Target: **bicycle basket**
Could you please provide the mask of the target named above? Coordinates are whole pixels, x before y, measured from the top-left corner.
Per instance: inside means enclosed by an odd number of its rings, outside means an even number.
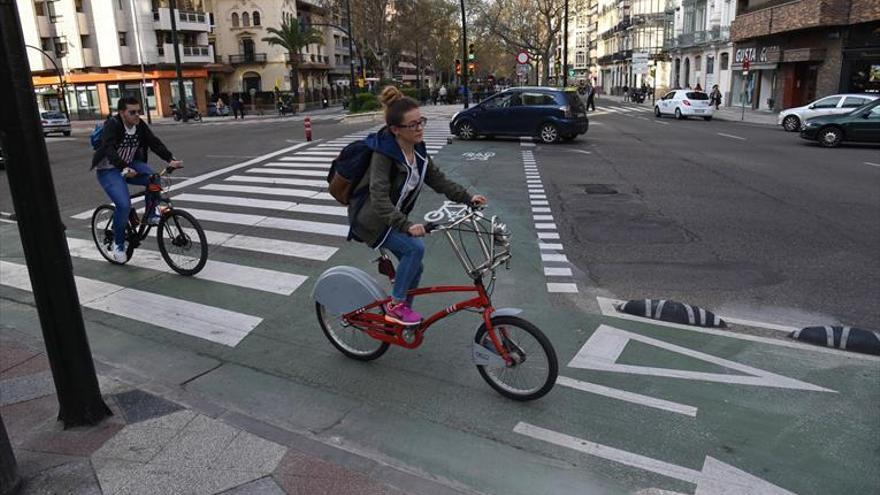
[[[469,276],[473,278],[481,278],[486,272],[494,271],[501,265],[509,262],[511,258],[511,234],[507,225],[501,222],[498,216],[487,218],[478,211],[473,211],[469,214],[463,216],[442,229],[449,241],[460,262]]]

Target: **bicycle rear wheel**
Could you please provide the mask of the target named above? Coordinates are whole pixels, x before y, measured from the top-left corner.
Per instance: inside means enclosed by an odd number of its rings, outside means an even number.
[[[173,210],[170,214],[163,216],[159,222],[157,239],[160,252],[163,258],[172,269],[181,275],[190,276],[195,274],[202,270],[208,260],[208,248],[206,236],[198,221],[188,212],[180,210]]]
[[[315,305],[317,317],[322,330],[327,338],[340,352],[353,359],[364,361],[374,360],[384,354],[389,349],[389,344],[375,339],[362,330],[354,326],[344,324],[340,314],[333,313],[320,303],[316,301]]]
[[[477,369],[485,381],[497,391],[506,397],[520,401],[536,400],[548,393],[555,383],[558,373],[558,364],[555,351],[547,337],[534,325],[524,319],[512,316],[498,316],[491,319],[492,325],[506,350],[514,360],[514,364],[497,368],[478,365]],[[495,353],[485,322],[478,330],[474,341]]]
[[[100,254],[108,261],[114,264],[125,264],[125,262],[120,262],[115,260],[112,255],[112,251],[114,242],[113,219],[115,212],[115,205],[104,204],[95,209],[92,216],[91,223],[91,231],[92,237]],[[131,257],[133,251],[126,246],[127,262]]]

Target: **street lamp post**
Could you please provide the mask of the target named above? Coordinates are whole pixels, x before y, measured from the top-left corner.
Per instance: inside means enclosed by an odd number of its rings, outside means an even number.
[[[183,121],[188,121],[185,90],[182,75],[178,40],[178,36],[176,24],[176,0],[169,0],[169,6],[171,21],[171,28],[173,49],[177,82],[179,95],[178,110]]]
[[[562,87],[564,88],[568,86],[568,36],[569,12],[569,0],[565,0],[564,5],[564,23],[563,46],[563,61],[562,65],[563,75],[563,82]]]
[[[62,106],[63,110],[69,121],[70,117],[69,111],[66,100],[65,85],[62,73],[58,66],[53,59],[48,53],[41,49],[31,45],[24,45],[27,47],[38,51],[46,57],[54,67],[59,79],[59,84]]]
[[[347,24],[348,28],[346,32],[348,36],[350,67],[350,98],[354,96],[356,89],[355,83],[354,60],[354,55],[352,29],[352,20],[351,15],[350,0],[346,0],[346,6]]]
[[[463,106],[465,109],[469,108],[468,82],[467,66],[468,56],[467,48],[468,46],[467,42],[466,19],[464,0],[460,0],[460,4],[462,21],[462,59],[463,65],[461,73],[462,73],[463,102]]]

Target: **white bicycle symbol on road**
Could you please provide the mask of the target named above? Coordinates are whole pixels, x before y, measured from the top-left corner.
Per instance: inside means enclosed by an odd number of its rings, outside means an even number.
[[[424,220],[428,222],[440,222],[445,218],[450,222],[454,221],[463,216],[468,214],[468,205],[449,201],[445,201],[439,209],[430,211],[424,215]]]
[[[462,155],[466,160],[471,161],[475,160],[486,161],[491,157],[495,156],[495,152],[467,152],[462,154]]]

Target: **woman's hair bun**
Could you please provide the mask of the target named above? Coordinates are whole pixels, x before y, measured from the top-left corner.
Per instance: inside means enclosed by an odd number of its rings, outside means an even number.
[[[387,108],[389,106],[394,102],[400,99],[404,96],[397,87],[390,85],[385,87],[382,91],[379,96],[379,100],[382,105]]]

